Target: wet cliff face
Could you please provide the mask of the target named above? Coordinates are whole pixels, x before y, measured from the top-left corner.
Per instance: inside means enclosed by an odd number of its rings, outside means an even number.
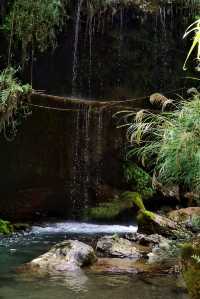
[[[111,188],[121,188],[123,179],[120,161],[123,154],[124,135],[121,131],[116,129],[112,117],[114,110],[100,110],[97,108],[77,103],[71,110],[43,110],[35,108],[31,117],[26,120],[20,128],[16,138],[13,142],[7,142],[1,137],[1,150],[3,154],[0,156],[1,172],[1,178],[0,185],[1,195],[0,216],[5,218],[20,220],[38,219],[51,216],[72,218],[75,216],[80,216],[82,209],[90,205],[94,205],[99,200],[97,191],[105,186],[111,186]]]
[[[59,47],[53,52],[38,56],[33,65],[33,84],[34,88],[58,95],[65,95],[96,99],[124,99],[145,96],[158,91],[162,92],[181,88],[186,84],[182,78],[186,75],[181,71],[186,52],[182,39],[182,34],[196,13],[194,2],[176,1],[130,1],[130,5],[118,4],[108,8],[88,11],[84,1],[78,0],[71,7],[72,13],[65,30],[59,37]],[[13,219],[35,219],[44,216],[55,216],[72,218],[72,214],[79,214],[81,208],[94,204],[98,199],[97,189],[106,189],[108,185],[114,188],[121,188],[123,183],[121,164],[124,148],[124,133],[115,127],[112,116],[116,109],[102,109],[86,104],[81,104],[77,101],[69,110],[52,110],[35,108],[31,117],[23,123],[14,142],[8,143],[1,137],[1,154],[0,158],[1,172],[0,188],[1,192],[0,216]],[[137,102],[137,106],[141,107],[143,103]],[[28,70],[25,77],[29,77]]]
[[[78,1],[73,8],[72,19],[67,25],[65,33],[60,36],[59,46],[53,54],[42,57],[35,62],[34,73],[34,84],[39,89],[46,89],[49,93],[95,98],[127,98],[147,95],[156,91],[166,91],[173,90],[188,84],[184,79],[187,74],[181,70],[187,51],[186,42],[182,40],[183,33],[198,11],[198,4],[194,1],[180,1],[130,1],[129,5],[114,5],[108,9],[93,10],[85,7],[85,1]],[[123,3],[122,0],[115,3]]]

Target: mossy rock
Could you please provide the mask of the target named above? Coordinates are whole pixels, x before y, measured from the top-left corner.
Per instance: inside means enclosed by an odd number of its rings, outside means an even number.
[[[158,234],[162,235],[166,237],[174,237],[178,238],[179,237],[184,238],[189,237],[187,236],[191,234],[185,228],[180,226],[175,222],[166,217],[157,214],[149,211],[141,209],[138,214],[137,218],[138,222],[138,231],[142,233],[153,234]]]
[[[135,192],[127,192],[129,191],[122,193],[120,197],[117,199],[111,200],[107,202],[99,204],[99,206],[92,208],[88,209],[85,214],[86,218],[92,220],[113,220],[119,216],[120,214],[126,210],[130,209],[135,206],[139,209],[145,209],[142,199],[139,193]]]
[[[91,220],[112,220],[119,216],[120,214],[121,213],[127,209],[129,209],[134,205],[130,202],[122,202],[119,200],[112,200],[114,201],[103,203],[102,203],[97,207],[91,208],[86,211],[86,217]]]
[[[0,219],[0,234],[7,235],[11,234],[14,230],[13,225],[8,221],[7,221]]]

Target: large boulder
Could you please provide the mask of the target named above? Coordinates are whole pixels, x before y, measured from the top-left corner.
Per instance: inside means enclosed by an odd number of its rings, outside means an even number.
[[[183,237],[187,236],[191,233],[187,231],[185,227],[180,225],[176,222],[168,218],[149,211],[140,209],[137,219],[138,219],[138,232],[140,233],[153,234],[158,234],[167,237],[172,237],[176,236],[179,237]]]
[[[61,272],[72,271],[78,269],[81,267],[93,264],[96,260],[96,256],[92,247],[79,241],[75,240],[69,240],[59,243],[54,246],[46,253],[42,255],[28,263],[24,266],[24,270],[29,270],[35,272],[45,273],[48,274],[52,274],[56,272]]]
[[[115,257],[124,258],[126,257],[138,259],[142,255],[141,252],[134,243],[126,239],[118,237],[119,236],[105,236],[101,238],[100,238],[97,243],[97,251],[104,256],[111,257]]]

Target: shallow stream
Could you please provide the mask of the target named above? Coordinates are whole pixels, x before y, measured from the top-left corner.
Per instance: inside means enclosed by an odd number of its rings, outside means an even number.
[[[188,299],[188,296],[184,290],[177,285],[178,281],[173,276],[147,277],[121,273],[94,273],[89,270],[81,270],[78,272],[73,272],[61,277],[56,276],[43,278],[39,277],[33,278],[28,275],[16,272],[16,268],[26,262],[27,262],[48,250],[54,244],[68,238],[88,239],[93,240],[99,235],[118,233],[135,232],[138,228],[133,225],[128,226],[118,225],[94,225],[82,223],[58,223],[56,224],[46,224],[41,227],[33,227],[32,231],[23,235],[0,239],[0,299],[80,299],[109,299],[107,298],[121,299]]]

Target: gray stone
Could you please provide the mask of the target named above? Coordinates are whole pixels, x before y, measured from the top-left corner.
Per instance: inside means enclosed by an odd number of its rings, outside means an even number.
[[[104,256],[117,257],[123,258],[125,257],[134,258],[138,259],[137,258],[141,257],[141,253],[140,252],[136,247],[134,243],[126,239],[115,236],[105,236],[101,238],[100,238],[97,243],[97,251],[101,253],[103,253]]]
[[[167,239],[158,234],[153,234],[149,235],[138,233],[134,233],[136,234],[126,234],[125,238],[131,241],[136,242],[141,245],[153,247],[152,246],[158,245],[162,240],[166,240]]]
[[[78,269],[81,267],[93,264],[96,260],[96,256],[92,247],[76,240],[68,240],[61,243],[59,243],[54,246],[46,253],[31,261],[30,263],[26,264],[25,269],[29,269],[29,270],[49,273],[71,271]]]

